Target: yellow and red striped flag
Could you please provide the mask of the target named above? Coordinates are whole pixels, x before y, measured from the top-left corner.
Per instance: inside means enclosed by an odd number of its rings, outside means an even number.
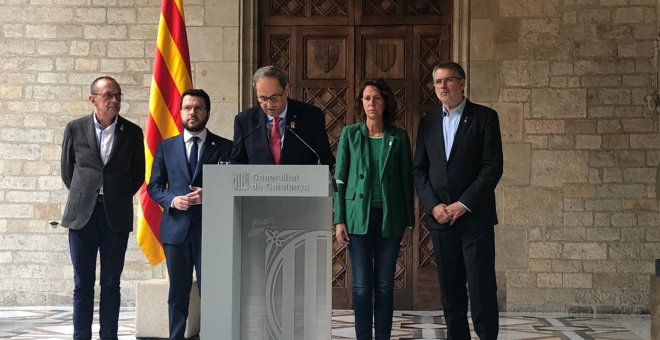
[[[163,139],[179,134],[182,129],[180,118],[180,97],[183,92],[192,87],[192,82],[189,53],[183,5],[182,0],[162,0],[161,11],[154,62],[154,67],[150,93],[149,109],[145,126],[145,153],[146,163],[145,184],[140,189],[139,195],[141,207],[139,217],[137,233],[137,241],[145,256],[153,267],[164,260],[164,252],[159,238],[162,209],[149,196],[146,189],[146,183],[149,183],[154,155],[159,142]]]

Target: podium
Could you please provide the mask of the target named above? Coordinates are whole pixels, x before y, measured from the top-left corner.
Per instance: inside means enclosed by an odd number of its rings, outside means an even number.
[[[329,169],[325,165],[204,165],[202,260],[202,288],[200,338],[204,340],[219,339],[243,340],[300,339],[331,339],[332,200],[329,189]]]

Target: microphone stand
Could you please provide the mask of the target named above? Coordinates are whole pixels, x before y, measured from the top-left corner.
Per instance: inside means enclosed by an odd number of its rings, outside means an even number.
[[[295,132],[291,129],[289,125],[285,125],[286,131],[290,132],[299,140],[310,150],[312,151],[317,158],[317,165],[321,165],[321,160],[319,155],[314,148],[313,148],[301,137]],[[329,181],[330,181],[330,185],[332,189],[331,191],[333,192],[337,192],[338,191],[338,187],[337,183],[335,179],[330,178]]]
[[[317,158],[317,165],[321,165],[321,162],[319,154],[316,152],[314,148],[313,148],[303,139],[296,133],[291,129],[289,125],[286,126],[286,131],[289,132],[290,132],[299,140],[310,150],[312,151]]]

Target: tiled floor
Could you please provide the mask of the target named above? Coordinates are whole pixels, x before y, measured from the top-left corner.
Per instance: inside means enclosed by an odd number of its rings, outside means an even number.
[[[574,315],[560,314],[502,313],[500,319],[500,339],[514,340],[523,339],[554,339],[565,340],[588,339],[614,339],[627,340],[650,339],[650,319],[648,315]],[[71,309],[67,307],[28,307],[24,308],[0,308],[0,339],[70,339],[72,330],[71,321]],[[420,312],[396,311],[392,339],[445,339],[445,327],[442,312]],[[354,339],[352,311],[335,310],[333,314],[332,339]],[[119,327],[119,340],[135,339],[134,322],[134,308],[122,308]],[[94,332],[99,331],[96,318]]]

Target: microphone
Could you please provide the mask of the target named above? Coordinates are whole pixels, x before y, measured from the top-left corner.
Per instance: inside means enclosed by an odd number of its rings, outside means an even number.
[[[223,165],[232,164],[230,160],[229,160],[231,157],[231,150],[228,152],[226,152],[221,155],[218,160],[217,164],[219,165]],[[228,159],[227,161],[223,161],[222,159]]]
[[[303,139],[296,133],[291,129],[290,125],[287,124],[285,127],[286,129],[286,131],[290,132],[307,147],[307,148],[313,152],[317,159],[317,165],[321,165],[321,160],[319,155],[314,148],[313,148]]]

